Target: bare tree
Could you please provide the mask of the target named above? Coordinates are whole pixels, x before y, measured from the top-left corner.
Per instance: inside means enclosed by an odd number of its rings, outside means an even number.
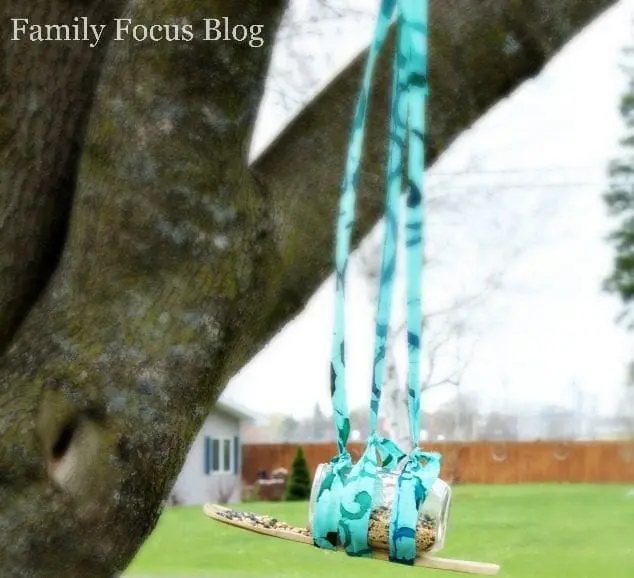
[[[263,119],[256,123],[252,140],[249,160],[253,161],[267,147],[270,136],[268,128],[273,116],[280,125],[288,125],[292,120],[310,101],[317,89],[325,87],[342,70],[342,63],[353,58],[365,48],[363,40],[369,41],[375,17],[379,7],[379,3],[369,3],[363,0],[295,0],[289,3],[280,24],[268,74],[265,84],[264,96],[260,105],[260,115]],[[315,44],[331,44],[337,42],[337,50],[315,51]]]
[[[627,381],[622,396],[622,400],[619,406],[619,419],[625,432],[625,446],[621,450],[621,455],[624,460],[630,464],[634,464],[634,370],[634,363],[630,363],[628,370]],[[634,487],[627,492],[628,497],[634,496]]]
[[[618,405],[618,419],[625,433],[626,437],[634,443],[634,383],[630,382],[630,377],[628,374],[628,381],[623,388],[621,395],[620,403]],[[631,371],[632,367],[628,367],[628,373]]]
[[[235,495],[235,492],[241,482],[232,476],[219,476],[214,489],[211,494],[211,499],[220,504],[226,504],[230,502]]]
[[[98,24],[122,15],[147,24],[187,16],[193,23],[215,14],[244,25],[262,25],[266,45],[259,50],[238,42],[111,42],[113,27],[108,27],[97,46],[89,50],[82,42],[16,42],[4,33],[0,43],[0,357],[0,575],[7,578],[21,576],[106,578],[125,568],[156,523],[161,507],[211,406],[235,372],[298,311],[331,270],[330,246],[352,110],[364,63],[363,54],[317,97],[251,166],[246,155],[276,29],[286,4],[283,0],[200,0],[188,3],[165,1],[42,0],[34,3],[4,0],[1,11],[5,24],[13,17],[29,17],[32,23],[70,23],[81,12]],[[431,85],[428,157],[430,164],[465,129],[524,80],[536,74],[573,35],[610,5],[613,0],[555,0],[546,8],[538,1],[432,1]],[[384,119],[390,92],[391,56],[388,49],[379,62],[368,129],[375,137],[365,152],[370,171],[363,174],[357,243],[381,214]]]
[[[489,272],[478,287],[473,279],[473,289],[454,296],[451,301],[435,310],[424,312],[423,328],[421,392],[446,386],[459,387],[463,376],[474,354],[478,331],[471,319],[476,312],[484,306],[494,293],[501,288],[504,275],[508,270],[505,265],[501,270]],[[399,372],[396,348],[404,343],[407,330],[406,319],[393,319],[390,325],[386,355],[383,401],[384,414],[387,418],[389,435],[405,450],[412,448],[409,426],[406,377]],[[355,254],[355,262],[368,287],[368,294],[371,302],[376,302],[380,269],[380,250],[378,239],[381,227],[377,227]],[[425,209],[437,219],[454,212],[464,212],[464,208],[454,196],[435,195],[436,189],[430,190],[431,200]],[[442,255],[431,254],[424,257],[426,271],[442,262]],[[519,247],[511,253],[513,259],[517,259],[520,252]],[[400,280],[403,276],[400,262],[396,273]],[[469,200],[466,194],[462,200]],[[394,310],[400,310],[395,303]]]
[[[366,2],[346,0],[318,0],[309,2],[303,1],[291,2],[285,12],[279,27],[277,47],[272,56],[271,71],[267,83],[268,93],[276,99],[281,107],[292,111],[301,108],[309,101],[315,86],[322,84],[328,78],[317,73],[316,69],[331,70],[336,66],[331,54],[315,55],[314,42],[323,42],[336,35],[350,35],[352,31],[358,36],[369,35],[379,4],[370,5]],[[313,59],[323,58],[323,67],[306,64],[308,58]]]

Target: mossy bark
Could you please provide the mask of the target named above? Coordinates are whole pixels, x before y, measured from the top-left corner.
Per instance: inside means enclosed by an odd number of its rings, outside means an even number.
[[[261,292],[275,279],[275,250],[265,191],[246,168],[248,146],[283,0],[244,3],[220,0],[172,1],[162,3],[138,2],[123,17],[150,24],[184,16],[197,27],[197,40],[187,43],[113,41],[97,95],[78,172],[51,163],[65,178],[64,200],[53,190],[34,232],[29,233],[32,222],[23,220],[25,234],[37,249],[43,242],[37,235],[48,227],[43,221],[50,213],[69,222],[65,248],[47,289],[25,319],[0,362],[0,529],[0,576],[107,576],[125,567],[155,523],[162,500],[183,463],[187,448],[218,393],[226,352],[239,347],[241,335],[249,332],[249,313],[266,308]],[[262,24],[266,44],[260,49],[235,42],[201,41],[200,19],[226,16],[234,24]],[[57,150],[77,164],[79,149],[68,151],[68,142],[47,138],[47,125],[28,126],[18,117],[15,122],[27,142],[18,144],[19,151]],[[33,56],[32,68],[49,67],[48,75],[65,74],[62,64],[74,74],[91,52],[87,46],[73,54],[70,42],[65,51],[76,61],[44,62],[42,55]],[[6,170],[20,170],[47,186],[51,177],[38,161],[28,166],[10,155]],[[16,244],[3,245],[19,264],[22,239],[13,228],[3,230]],[[53,97],[41,119],[56,124],[59,104]],[[26,68],[21,71],[31,83],[34,92],[45,82]],[[53,9],[43,22],[61,22],[70,18]],[[23,50],[30,44],[6,44],[6,51]],[[9,103],[17,110],[24,94],[16,94]],[[84,105],[72,114],[87,114],[88,96]],[[62,100],[63,76],[55,93]],[[27,186],[11,175],[13,186]],[[48,253],[37,255],[46,266]],[[75,121],[78,142],[82,127]]]
[[[201,17],[228,16],[233,23],[263,24],[266,41],[262,50],[232,43],[112,43],[79,166],[82,136],[104,52],[68,43],[42,46],[3,40],[2,97],[0,104],[0,243],[0,345],[11,342],[0,362],[0,576],[107,576],[125,567],[155,523],[160,506],[205,415],[234,372],[301,307],[330,270],[335,215],[352,110],[363,62],[359,59],[311,104],[251,168],[246,166],[247,146],[283,1],[173,0],[162,3],[135,2],[131,17],[140,22],[159,22],[183,16],[196,23]],[[429,163],[463,130],[523,80],[537,73],[560,46],[613,1],[603,0],[543,2],[494,0],[432,1],[431,80]],[[371,110],[366,162],[361,188],[356,240],[380,217],[382,199],[389,64],[387,55],[379,69]],[[39,19],[61,22],[84,10],[95,20],[113,18],[123,3],[50,1]],[[5,5],[4,17],[22,16],[17,1]],[[38,115],[32,115],[23,94],[36,98]]]
[[[82,2],[42,1],[27,6],[20,0],[3,0],[0,10],[2,18],[2,37],[0,47],[0,353],[3,349],[45,286],[56,265],[63,246],[75,185],[79,157],[95,88],[101,71],[111,29],[107,29],[102,42],[97,48],[89,50],[83,42],[33,42],[12,40],[12,18],[28,18],[32,24],[71,22],[74,15],[85,13],[97,22],[109,21],[119,14],[126,0],[94,0]]]

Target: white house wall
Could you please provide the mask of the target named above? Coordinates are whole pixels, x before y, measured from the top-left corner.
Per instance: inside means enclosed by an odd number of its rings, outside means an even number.
[[[230,473],[220,472],[214,472],[208,475],[205,472],[205,437],[220,439],[233,439],[240,434],[240,421],[234,417],[218,411],[212,411],[195,439],[180,473],[173,488],[172,492],[179,504],[190,505],[201,505],[207,502],[219,502],[221,495],[232,489],[230,501],[236,502],[241,500],[241,474],[235,475],[233,466]],[[234,458],[234,451],[232,447],[232,461]],[[241,466],[238,471],[241,472]]]

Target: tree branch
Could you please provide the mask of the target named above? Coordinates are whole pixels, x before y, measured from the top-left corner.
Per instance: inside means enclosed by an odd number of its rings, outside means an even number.
[[[561,0],[547,5],[545,1],[525,0],[510,3],[505,0],[490,0],[474,3],[470,0],[432,1],[430,33],[430,94],[427,160],[430,165],[461,132],[470,126],[495,103],[506,96],[523,81],[539,73],[548,60],[581,28],[612,4],[614,0],[594,0],[582,3],[574,0]],[[344,165],[352,112],[366,56],[365,52],[296,118],[255,164],[256,173],[269,185],[275,206],[285,209],[276,212],[284,270],[276,319],[271,320],[275,330],[300,309],[330,271],[332,248],[334,226],[340,182]],[[391,66],[391,47],[389,43],[378,64],[370,107],[364,163],[359,185],[355,244],[369,231],[381,214],[383,202],[384,173]]]

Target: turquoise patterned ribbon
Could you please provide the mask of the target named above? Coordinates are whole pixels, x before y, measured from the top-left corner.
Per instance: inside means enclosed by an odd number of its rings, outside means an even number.
[[[416,554],[415,538],[419,509],[440,473],[441,454],[422,452],[419,447],[420,419],[420,359],[422,320],[421,290],[423,255],[423,205],[425,150],[425,114],[428,92],[427,71],[428,19],[428,5],[426,1],[416,0],[400,0],[401,17],[398,24],[400,32],[397,50],[406,69],[406,89],[408,97],[408,182],[406,202],[405,234],[406,256],[406,304],[408,355],[409,359],[407,380],[410,435],[414,449],[410,454],[399,477],[394,502],[392,506],[389,532],[390,560],[406,564],[413,564]]]
[[[345,391],[345,281],[355,209],[356,193],[365,133],[365,124],[372,80],[377,59],[388,32],[390,20],[397,0],[383,0],[365,69],[363,81],[354,117],[340,200],[335,261],[335,279],[336,286],[334,330],[331,361],[331,397],[337,437],[338,455],[330,461],[331,467],[320,486],[311,525],[315,546],[328,549],[335,549],[340,526],[340,506],[345,481],[352,468],[352,461],[346,448],[350,432],[350,422]]]
[[[332,346],[331,367],[331,395],[337,432],[337,446],[340,454],[344,452],[350,434],[350,423],[345,392],[345,278],[349,256],[350,242],[354,218],[356,195],[365,131],[365,123],[372,79],[377,58],[387,35],[390,19],[397,0],[383,0],[364,74],[363,82],[354,117],[352,132],[342,187],[339,212],[335,261],[335,269],[336,283],[334,331]]]
[[[369,437],[366,449],[346,481],[342,494],[339,537],[347,553],[353,556],[371,556],[371,550],[368,544],[368,528],[375,497],[381,489],[377,478],[379,446],[383,446],[383,440],[376,435],[379,405],[385,370],[385,359],[397,257],[399,210],[402,191],[402,170],[405,138],[407,133],[406,69],[399,60],[402,56],[397,49],[394,55],[394,72],[391,101],[391,117],[388,148],[386,208],[384,219],[385,232],[379,278],[379,291],[377,304],[372,384],[369,417]],[[392,441],[392,446],[380,456],[383,470],[392,471],[405,455]],[[397,25],[397,36],[402,36],[402,28]],[[396,6],[384,6],[392,12]]]
[[[335,550],[337,545],[339,528],[341,495],[347,478],[352,468],[352,463],[349,453],[345,450],[331,460],[330,465],[318,491],[311,522],[311,530],[314,544],[321,548]]]
[[[331,392],[337,436],[338,455],[334,458],[318,492],[312,523],[314,542],[318,547],[334,549],[338,539],[350,556],[371,556],[368,540],[369,519],[380,485],[377,475],[379,468],[388,472],[393,471],[407,458],[398,478],[390,523],[390,560],[411,565],[416,555],[415,536],[419,508],[440,472],[440,454],[422,452],[418,447],[420,423],[420,348],[422,323],[421,298],[423,211],[425,107],[427,96],[427,0],[383,0],[366,67],[356,111],[342,188],[337,234],[335,320],[331,368]],[[350,424],[345,392],[345,279],[354,214],[354,208],[371,82],[378,55],[387,35],[389,21],[397,11],[397,38],[395,54],[388,156],[385,231],[376,319],[375,344],[370,409],[370,433],[365,452],[354,466],[346,448],[350,431]],[[409,366],[407,379],[410,432],[415,449],[408,456],[393,442],[377,435],[376,430],[384,370],[397,256],[399,212],[406,138],[408,140],[406,233],[407,317]]]

